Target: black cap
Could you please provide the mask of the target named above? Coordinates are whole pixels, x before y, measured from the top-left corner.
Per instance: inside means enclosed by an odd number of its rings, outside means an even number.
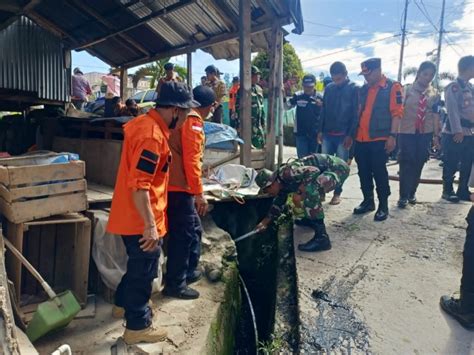
[[[174,64],[172,63],[166,63],[164,66],[164,68],[166,71],[173,70],[174,68]]]
[[[218,71],[217,67],[213,65],[210,65],[206,67],[205,70],[206,73],[213,73],[217,74],[218,72]]]
[[[193,94],[195,102],[196,100],[200,105],[200,107],[206,107],[210,106],[216,101],[216,97],[215,93],[209,86],[199,85],[193,89]]]
[[[189,88],[185,83],[179,82],[169,81],[171,82],[164,82],[161,87],[159,96],[156,102],[157,105],[166,106],[172,106],[182,108],[193,108],[201,106],[198,102],[193,99],[192,93]]]
[[[379,58],[370,58],[361,63],[361,73],[360,71],[359,75],[365,75],[370,74],[371,71],[381,68],[381,59]]]
[[[303,83],[302,81],[303,86],[314,86],[316,82],[316,79],[314,75],[310,74],[303,76]]]
[[[233,77],[232,83],[233,82],[234,83],[239,82],[239,78],[240,77],[237,76]]]

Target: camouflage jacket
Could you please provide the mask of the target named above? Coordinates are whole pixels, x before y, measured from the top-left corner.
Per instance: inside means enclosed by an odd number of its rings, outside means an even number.
[[[281,214],[286,203],[289,194],[297,192],[301,185],[316,187],[319,189],[318,183],[316,179],[321,175],[327,176],[337,186],[342,185],[349,175],[350,168],[343,160],[337,157],[325,154],[313,154],[303,158],[294,160],[282,165],[278,169],[278,173],[277,178],[281,185],[281,189],[279,193],[275,198],[269,212],[269,217],[273,219],[277,217]]]

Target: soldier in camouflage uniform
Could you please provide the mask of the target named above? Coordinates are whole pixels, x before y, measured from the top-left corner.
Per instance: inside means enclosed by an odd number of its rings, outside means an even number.
[[[252,66],[251,71],[252,77],[251,100],[252,139],[252,145],[258,149],[263,149],[265,144],[265,117],[263,99],[263,89],[257,84],[260,80],[260,70],[256,66]],[[236,128],[240,133],[240,127],[241,123],[238,115],[240,107],[240,89],[237,98],[236,105],[235,122]]]
[[[330,240],[325,228],[324,219],[324,212],[321,201],[321,194],[332,191],[337,187],[340,187],[349,175],[350,168],[343,160],[337,157],[324,154],[313,154],[300,159],[296,159],[280,166],[274,173],[265,169],[259,172],[256,178],[256,182],[263,192],[276,196],[267,217],[257,226],[258,231],[266,228],[270,222],[281,214],[287,201],[289,194],[294,193],[293,200],[295,206],[303,209],[306,225],[312,227],[315,231],[314,237],[307,242],[298,246],[300,251],[318,251],[329,250],[331,246]]]

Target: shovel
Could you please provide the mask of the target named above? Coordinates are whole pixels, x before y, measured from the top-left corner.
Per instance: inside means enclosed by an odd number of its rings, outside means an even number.
[[[6,239],[4,239],[6,246],[21,262],[31,273],[35,279],[37,279],[48,295],[50,300],[39,304],[33,318],[27,325],[26,334],[32,343],[33,342],[50,332],[56,330],[66,327],[81,309],[79,304],[73,294],[69,290],[57,295],[37,271],[15,247]]]

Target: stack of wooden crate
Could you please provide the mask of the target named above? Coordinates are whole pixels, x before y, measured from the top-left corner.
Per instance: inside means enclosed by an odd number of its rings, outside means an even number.
[[[82,161],[48,164],[37,164],[38,159],[50,157],[54,158],[57,154],[33,156],[0,159],[0,214],[6,218],[4,234],[29,260],[49,283],[58,291],[69,289],[73,291],[80,302],[84,305],[87,299],[87,286],[91,237],[91,221],[79,212],[87,210],[85,165]],[[13,255],[7,253],[7,268],[9,276],[14,283],[17,298],[20,299],[20,295],[38,295],[41,290]]]

